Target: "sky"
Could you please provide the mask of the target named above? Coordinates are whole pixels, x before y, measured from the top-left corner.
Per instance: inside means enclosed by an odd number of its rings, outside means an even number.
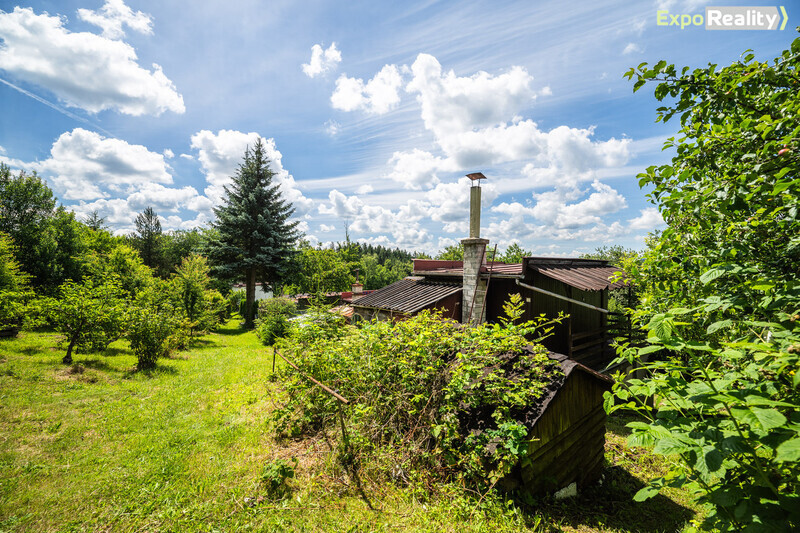
[[[282,195],[292,203],[301,230],[312,244],[344,240],[346,226],[352,240],[433,253],[468,236],[469,181],[464,174],[482,171],[482,235],[503,250],[513,242],[541,256],[572,256],[610,245],[641,249],[646,235],[664,224],[635,177],[650,165],[668,163],[672,154],[661,147],[678,130],[677,122],[655,123],[657,103],[649,86],[635,93],[623,75],[631,66],[663,59],[680,66],[728,65],[750,48],[759,59],[774,58],[796,37],[800,6],[787,5],[788,23],[784,31],[709,31],[700,27],[658,26],[656,12],[702,14],[709,3],[694,0],[590,1],[478,1],[440,2],[199,0],[194,2],[129,0],[34,1],[20,4],[0,0],[0,162],[42,176],[62,203],[81,219],[96,211],[116,234],[132,232],[135,216],[149,206],[155,209],[165,230],[189,229],[209,224],[247,147],[263,137]],[[723,5],[761,5],[755,0],[746,0]]]

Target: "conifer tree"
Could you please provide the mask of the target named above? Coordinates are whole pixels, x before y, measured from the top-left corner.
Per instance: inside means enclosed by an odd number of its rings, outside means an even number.
[[[137,216],[135,220],[135,224],[136,230],[133,236],[134,243],[140,254],[145,265],[154,269],[160,267],[160,253],[161,249],[160,242],[162,231],[161,224],[157,214],[152,207],[147,207],[144,211]]]
[[[296,229],[297,223],[288,220],[295,211],[290,203],[283,199],[279,185],[273,182],[274,174],[271,170],[262,139],[259,139],[253,148],[246,149],[243,161],[232,178],[232,185],[223,187],[226,194],[221,207],[214,209],[216,220],[212,225],[219,233],[217,238],[209,244],[208,253],[214,264],[216,272],[223,277],[234,278],[244,276],[246,287],[244,326],[251,329],[255,315],[255,287],[257,282],[261,282],[265,289],[279,284],[288,277],[294,252],[293,247],[300,234]]]

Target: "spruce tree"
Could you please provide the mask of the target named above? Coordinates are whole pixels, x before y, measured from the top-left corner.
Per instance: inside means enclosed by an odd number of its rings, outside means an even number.
[[[161,255],[161,242],[162,229],[160,221],[157,214],[152,207],[148,207],[136,217],[135,222],[136,231],[134,232],[133,239],[136,248],[139,252],[145,265],[157,270],[161,263],[160,259]]]
[[[218,238],[210,243],[208,253],[214,264],[216,273],[223,277],[234,278],[243,276],[246,284],[244,327],[252,328],[255,315],[255,285],[260,281],[266,290],[269,285],[273,287],[287,278],[290,272],[294,244],[300,235],[296,228],[297,223],[289,220],[294,211],[290,203],[283,199],[279,185],[273,182],[274,174],[270,169],[262,138],[252,147],[246,149],[243,160],[232,179],[232,184],[224,187],[225,195],[222,206],[214,209],[216,217],[213,227],[219,232]]]

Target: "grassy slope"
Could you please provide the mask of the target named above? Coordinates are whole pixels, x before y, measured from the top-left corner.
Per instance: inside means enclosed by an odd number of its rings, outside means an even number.
[[[136,361],[123,341],[117,343],[104,355],[78,355],[76,367],[63,367],[57,334],[23,333],[15,340],[0,340],[0,531],[395,531],[491,531],[547,530],[676,531],[692,516],[679,492],[641,504],[630,502],[630,497],[642,484],[635,476],[658,471],[658,463],[625,447],[620,424],[610,426],[606,453],[615,466],[608,471],[604,486],[575,500],[542,502],[535,508],[520,508],[490,497],[479,502],[454,487],[439,487],[434,495],[413,487],[398,487],[381,480],[365,479],[367,493],[378,511],[370,511],[344,476],[335,472],[326,441],[278,443],[273,440],[266,419],[280,390],[267,380],[273,359],[251,333],[241,333],[232,322],[217,333],[203,337],[192,350],[159,362],[157,370],[145,374],[132,371]],[[295,457],[301,460],[291,499],[270,502],[259,479],[264,465],[273,459]]]

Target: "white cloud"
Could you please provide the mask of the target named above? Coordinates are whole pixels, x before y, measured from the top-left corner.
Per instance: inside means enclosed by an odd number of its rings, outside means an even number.
[[[174,152],[170,149],[166,149],[161,153],[163,154],[165,158],[169,159],[174,158]]]
[[[335,228],[333,225],[321,224],[320,223],[319,230],[324,233],[333,231]]]
[[[425,197],[430,205],[430,218],[435,221],[443,223],[445,232],[466,234],[469,222],[470,190],[471,183],[469,178],[463,177],[456,182],[448,183],[440,183],[431,190],[427,192]],[[485,212],[498,196],[497,188],[490,183],[482,186],[481,202],[482,208]]]
[[[365,195],[373,192],[374,190],[373,186],[369,184],[365,184],[360,186],[356,189],[356,193],[360,195]]]
[[[184,153],[182,153],[178,156],[181,158],[189,160],[194,160],[194,158],[192,155]]]
[[[318,211],[322,214],[332,215],[340,218],[351,219],[362,212],[364,204],[357,196],[347,196],[335,189],[329,191],[329,199],[330,205],[321,204]]]
[[[336,69],[337,65],[341,62],[342,58],[341,53],[336,47],[335,41],[328,49],[323,49],[322,45],[316,44],[312,46],[312,51],[311,58],[308,64],[303,64],[302,69],[305,74],[311,78],[321,75]]]
[[[107,0],[100,10],[78,9],[78,18],[103,29],[102,36],[111,39],[118,39],[124,37],[125,33],[123,27],[124,26],[143,34],[152,34],[152,17],[148,14],[138,11],[134,12],[121,0]]]
[[[333,120],[330,120],[325,122],[325,131],[329,136],[334,137],[340,132],[342,126],[338,122]]]
[[[663,219],[657,208],[654,207],[650,207],[640,210],[640,216],[632,219],[628,220],[629,226],[631,229],[650,231],[664,225]]]
[[[492,126],[504,123],[521,110],[531,105],[536,95],[530,85],[533,79],[523,67],[513,66],[508,72],[495,76],[481,71],[470,77],[458,77],[452,70],[442,74],[442,67],[436,58],[427,54],[419,54],[411,68],[413,78],[407,85],[406,90],[417,94],[417,99],[421,106],[421,115],[427,129],[432,131],[440,138],[450,134],[463,132],[478,127]]]
[[[29,164],[27,166],[44,174],[51,176],[56,190],[67,200],[89,200],[109,196],[105,189],[109,189],[114,192],[124,192],[132,186],[140,186],[152,183],[173,183],[164,155],[150,151],[143,145],[133,145],[119,139],[105,137],[81,128],[77,128],[69,132],[62,133],[52,146],[49,158],[43,161]]]
[[[385,65],[374,77],[365,84],[362,79],[350,78],[343,74],[336,80],[336,87],[331,97],[332,107],[345,111],[362,110],[372,114],[383,114],[393,109],[401,101],[398,91],[402,85],[402,78],[397,67],[393,65]]]
[[[168,211],[175,212],[191,203],[191,209],[200,211],[196,207],[204,206],[208,200],[199,196],[197,190],[190,186],[187,186],[179,189],[175,188],[168,188],[156,183],[149,183],[139,189],[128,197],[127,201],[130,208],[137,211],[141,211],[148,207],[153,207],[157,212],[164,211]]]
[[[643,51],[641,47],[637,44],[636,43],[630,42],[625,47],[622,52],[623,55],[628,55],[634,53],[640,53]]]
[[[449,166],[445,160],[428,152],[414,148],[413,150],[404,152],[394,152],[388,163],[394,167],[388,177],[402,184],[404,188],[411,189],[431,188],[440,182],[436,174],[437,170],[445,170]]]
[[[197,158],[209,184],[204,191],[206,196],[216,205],[220,204],[224,196],[224,186],[231,183],[231,178],[244,158],[245,148],[254,146],[260,136],[257,132],[246,133],[234,130],[221,130],[216,134],[207,130],[202,130],[191,136],[191,147],[198,151]],[[264,139],[265,152],[270,162],[270,167],[285,199],[295,207],[295,216],[300,216],[309,212],[313,206],[313,201],[305,197],[298,188],[294,178],[282,165],[282,154],[277,148],[273,138]]]
[[[185,113],[184,100],[157,64],[152,64],[152,71],[139,67],[135,50],[126,43],[87,32],[71,32],[64,28],[62,18],[46,14],[36,15],[32,9],[16,7],[12,13],[0,12],[0,67],[16,79],[40,86],[50,91],[68,106],[81,108],[91,113],[112,109],[128,115],[159,115],[165,111]]]

